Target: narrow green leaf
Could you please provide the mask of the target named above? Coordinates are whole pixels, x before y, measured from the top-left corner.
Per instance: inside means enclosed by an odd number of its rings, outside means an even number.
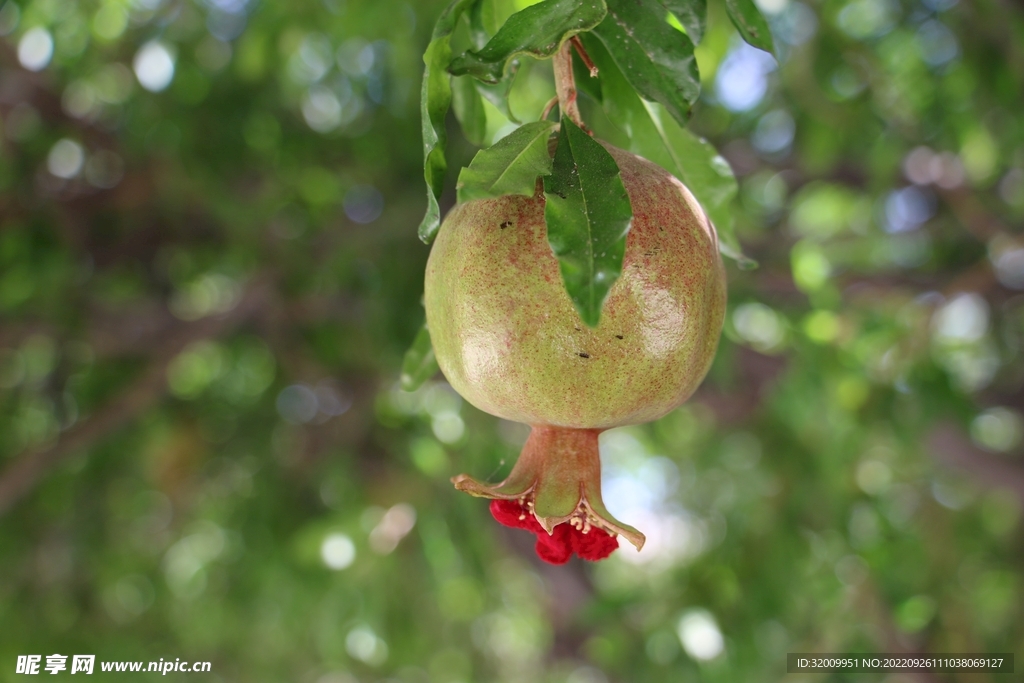
[[[404,356],[400,380],[401,388],[406,391],[414,391],[438,372],[439,368],[434,353],[428,329],[425,322]]]
[[[644,103],[653,122],[679,166],[679,178],[701,204],[718,232],[720,251],[725,255],[735,260],[740,267],[745,268],[756,266],[752,260],[744,256],[735,234],[732,204],[736,197],[738,189],[736,178],[728,163],[709,142],[693,133],[688,129],[678,126],[657,104]]]
[[[486,116],[482,97],[474,85],[475,80],[470,77],[454,77],[452,81],[452,108],[467,140],[475,146],[480,147],[484,146],[486,141]]]
[[[461,15],[475,0],[455,0],[442,12],[435,25],[432,38],[424,55],[425,71],[421,89],[421,113],[424,150],[424,175],[427,186],[428,207],[418,231],[421,240],[430,244],[440,225],[440,210],[438,202],[443,190],[444,178],[447,165],[445,154],[446,142],[445,119],[450,106],[452,97],[450,77],[446,70],[451,60],[450,38]]]
[[[688,37],[666,23],[662,7],[653,0],[608,0],[608,15],[592,33],[598,36],[630,83],[645,99],[661,103],[684,127],[688,118],[690,106],[699,97],[700,83],[696,60],[693,53],[693,44]]]
[[[678,19],[695,45],[700,43],[706,29],[707,13],[706,0],[660,0],[661,4]]]
[[[537,58],[547,58],[552,56],[566,39],[578,33],[591,30],[600,23],[606,13],[605,0],[545,0],[512,15],[482,49],[468,51],[453,60],[449,69],[454,76],[468,74],[489,83],[497,83],[502,79],[508,62],[516,56],[525,53]]]
[[[563,116],[551,174],[543,180],[546,199],[545,216],[549,244],[559,261],[561,274],[567,291],[583,321],[590,327],[598,326],[602,306],[612,286],[621,274],[627,234],[632,222],[632,209],[617,165],[608,150]]]
[[[729,17],[745,41],[756,48],[775,54],[773,38],[765,18],[752,0],[725,0],[726,7]]]
[[[551,174],[552,160],[548,151],[548,140],[555,123],[547,121],[539,121],[526,124],[488,148],[477,153],[469,166],[461,170],[458,182],[459,202],[511,194],[532,196],[535,191],[537,178]]]
[[[476,0],[469,12],[470,38],[475,50],[482,49],[499,28],[498,13],[506,17],[515,12],[513,0]],[[516,123],[520,122],[511,111],[508,97],[519,67],[519,60],[514,60],[506,66],[505,74],[497,84],[485,83],[474,78],[462,77],[473,83],[479,95],[496,107],[508,120]],[[499,3],[506,6],[498,7]]]
[[[492,36],[496,33],[508,18],[517,11],[516,0],[482,0],[481,7],[482,22],[489,35]],[[478,49],[483,46],[475,46]]]
[[[520,122],[510,109],[509,94],[513,85],[519,66],[519,60],[513,60],[509,64],[503,77],[498,83],[494,84],[485,83],[476,79],[470,79],[482,97],[493,105],[510,121],[516,123]]]
[[[469,17],[470,39],[475,49],[480,49],[486,44],[491,35],[487,30],[485,25],[486,21],[484,14],[484,8],[489,3],[485,0],[475,0],[469,11]]]
[[[743,256],[733,228],[732,203],[737,193],[737,182],[728,164],[711,145],[679,125],[657,104],[644,102],[635,92],[602,45],[590,36],[584,36],[583,40],[588,52],[600,70],[602,83],[603,107],[610,120],[625,133],[629,141],[629,150],[665,168],[687,186],[702,206],[715,226],[719,237],[720,252],[736,260],[741,267],[753,266],[753,261]]]

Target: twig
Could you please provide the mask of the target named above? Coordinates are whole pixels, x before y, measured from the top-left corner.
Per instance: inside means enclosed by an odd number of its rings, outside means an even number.
[[[543,110],[542,114],[540,118],[541,121],[546,120],[552,110],[557,103],[558,105],[558,97],[553,97],[545,106]]]
[[[22,498],[30,492],[43,477],[59,463],[89,447],[111,432],[129,423],[161,399],[166,390],[166,377],[168,366],[179,353],[194,342],[223,335],[264,307],[269,298],[270,290],[268,283],[261,279],[256,281],[236,307],[222,316],[205,318],[196,322],[182,325],[180,329],[169,333],[167,340],[156,352],[150,364],[128,389],[122,392],[94,415],[64,432],[56,443],[24,454],[0,473],[0,516],[7,512]]]
[[[567,117],[578,126],[585,129],[577,103],[577,92],[574,79],[572,63],[572,49],[570,41],[566,41],[555,55],[553,61],[556,92],[562,116]]]
[[[599,74],[599,70],[590,57],[578,36],[573,36],[570,41],[578,54],[588,69],[591,78],[596,78]]]

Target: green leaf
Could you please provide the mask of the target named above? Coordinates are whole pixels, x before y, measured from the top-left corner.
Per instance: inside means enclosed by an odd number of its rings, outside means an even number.
[[[489,39],[491,34],[486,29],[486,20],[484,14],[484,7],[489,4],[486,0],[475,0],[469,11],[469,17],[470,39],[475,49],[479,49],[483,47]]]
[[[479,148],[486,144],[486,128],[487,124],[483,101],[474,84],[476,80],[469,77],[454,77],[452,81],[452,108],[467,140]]]
[[[687,34],[695,45],[700,43],[705,32],[707,9],[706,0],[660,0],[661,4],[676,17],[686,30]]]
[[[718,233],[720,252],[735,260],[740,267],[745,269],[756,266],[755,262],[744,256],[735,234],[732,204],[736,197],[738,189],[736,178],[728,163],[709,142],[675,123],[656,104],[644,103],[653,122],[679,168],[678,177],[701,204]]]
[[[653,0],[608,0],[608,15],[593,32],[599,37],[629,82],[645,99],[658,102],[665,106],[681,125],[685,125],[689,115],[690,105],[699,97],[700,83],[696,60],[693,53],[693,44],[686,35],[670,26],[665,20],[662,8]]]
[[[513,85],[519,66],[519,60],[513,60],[508,66],[506,72],[501,81],[495,84],[485,83],[476,79],[471,79],[480,95],[493,105],[510,121],[516,123],[520,123],[511,110],[509,100],[509,93]]]
[[[535,191],[537,178],[551,174],[552,160],[548,151],[548,140],[555,123],[547,121],[539,121],[526,124],[499,141],[491,147],[477,153],[469,167],[463,168],[458,179],[459,202],[511,194],[532,196]]]
[[[729,17],[745,41],[756,48],[775,54],[773,39],[766,20],[752,0],[725,0],[726,7]]]
[[[490,36],[494,35],[509,17],[517,11],[516,0],[482,0],[481,5],[481,15],[483,26]],[[478,50],[483,45],[477,45]]]
[[[483,48],[491,37],[499,29],[496,12],[508,10],[505,16],[510,16],[514,11],[514,7],[497,7],[498,3],[511,4],[511,0],[476,0],[469,13],[470,36],[474,49],[478,50]],[[496,107],[508,120],[516,123],[520,122],[511,111],[508,97],[519,67],[519,60],[513,60],[507,67],[502,79],[497,83],[485,83],[474,78],[464,77],[467,81],[472,82],[479,95]]]
[[[627,234],[632,222],[632,209],[616,163],[608,151],[568,119],[563,117],[553,162],[553,172],[543,180],[546,199],[545,216],[549,244],[559,261],[561,274],[568,293],[583,321],[590,327],[598,326],[602,306],[612,286],[621,274]]]
[[[434,353],[428,328],[424,323],[404,357],[400,380],[401,388],[406,391],[414,391],[438,372],[439,368]]]
[[[536,58],[547,58],[552,56],[566,39],[578,33],[591,30],[601,22],[607,12],[604,0],[545,0],[512,15],[482,49],[468,51],[453,60],[449,69],[454,76],[468,74],[489,83],[497,83],[502,79],[508,62],[519,54],[528,54]]]
[[[584,46],[600,70],[602,83],[603,107],[610,120],[627,135],[629,150],[663,167],[685,184],[705,210],[718,232],[720,252],[736,260],[741,267],[750,267],[755,263],[743,255],[733,228],[732,203],[737,193],[737,182],[728,164],[711,145],[679,125],[657,104],[644,102],[636,93],[599,41],[584,35]]]
[[[435,25],[432,38],[425,52],[424,60],[426,67],[421,88],[421,113],[424,150],[424,175],[427,186],[428,208],[418,230],[420,239],[427,243],[431,242],[440,225],[440,210],[438,201],[443,191],[444,178],[447,167],[445,152],[446,142],[445,119],[452,100],[450,77],[446,70],[451,60],[450,38],[461,15],[475,0],[455,0],[442,12]]]

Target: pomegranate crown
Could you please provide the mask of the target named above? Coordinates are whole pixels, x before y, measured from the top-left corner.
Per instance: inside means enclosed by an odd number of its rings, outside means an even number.
[[[645,536],[635,529],[616,520],[605,508],[601,495],[600,466],[597,429],[571,429],[535,425],[510,475],[501,483],[489,485],[463,474],[452,479],[456,488],[475,496],[493,499],[489,508],[494,518],[505,526],[527,530],[537,535],[536,551],[540,559],[553,564],[564,564],[575,554],[585,560],[596,561],[608,557],[618,546],[617,535],[623,536],[639,550],[644,544]]]

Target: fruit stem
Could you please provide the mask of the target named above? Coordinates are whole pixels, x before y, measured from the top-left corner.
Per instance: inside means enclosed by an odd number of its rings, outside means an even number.
[[[563,116],[567,117],[578,126],[586,130],[581,117],[577,102],[577,91],[574,78],[572,62],[572,42],[566,40],[553,58],[553,65],[556,91],[560,109]]]

